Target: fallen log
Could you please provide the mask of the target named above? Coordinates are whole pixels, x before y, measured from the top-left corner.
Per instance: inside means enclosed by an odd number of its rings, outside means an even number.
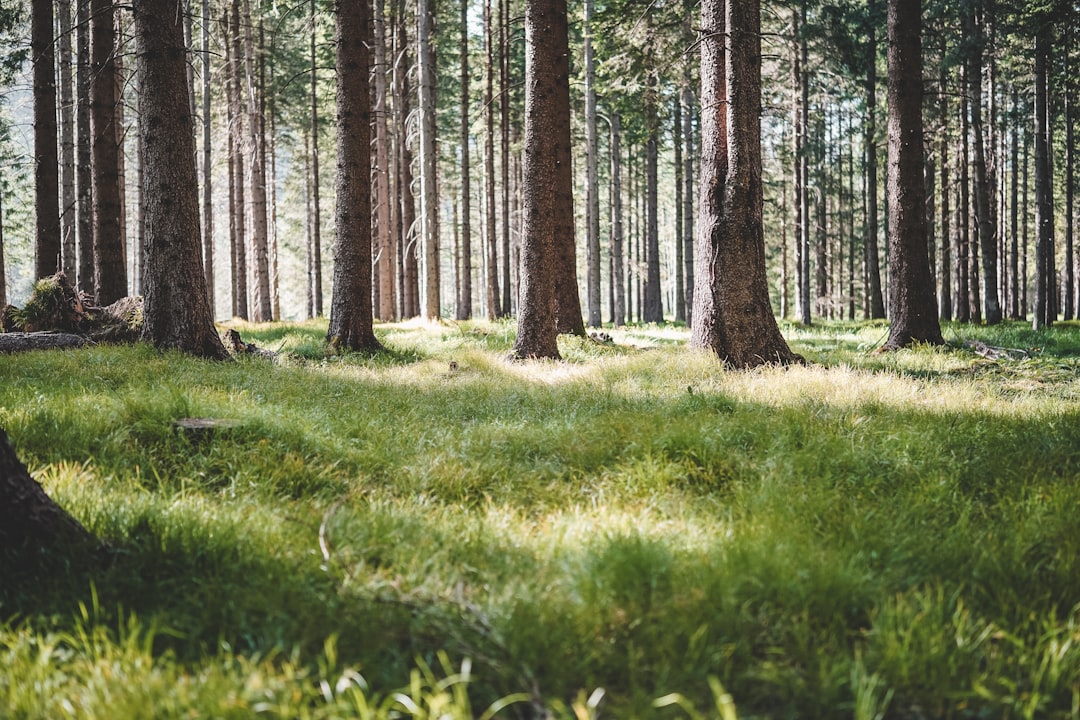
[[[12,332],[10,333],[0,333],[0,353],[12,353],[39,350],[58,350],[84,347],[93,343],[82,336],[69,333],[57,332]]]

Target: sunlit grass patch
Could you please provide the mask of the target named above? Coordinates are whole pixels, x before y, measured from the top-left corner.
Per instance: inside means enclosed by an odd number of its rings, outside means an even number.
[[[603,328],[612,339],[559,338],[564,361],[511,362],[512,322],[377,323],[386,352],[327,355],[324,320],[277,325],[237,325],[243,337],[286,357],[212,364],[142,346],[9,356],[0,365],[0,421],[46,490],[113,548],[107,563],[40,574],[1,555],[0,646],[14,669],[53,691],[44,699],[0,680],[0,716],[55,717],[84,706],[83,717],[205,716],[384,717],[443,706],[449,717],[470,717],[521,692],[557,717],[719,717],[732,708],[753,717],[912,715],[1071,717],[1075,692],[1080,533],[1074,520],[1080,472],[1079,333],[1073,326],[1036,334],[1017,322],[996,328],[946,326],[948,346],[876,353],[887,327],[877,322],[782,326],[809,365],[732,373],[707,352],[689,349],[683,326]],[[224,418],[231,423],[202,437],[185,435],[175,425],[183,417]],[[981,358],[967,341],[1023,350],[1016,358]],[[93,653],[71,640],[81,632],[96,638]],[[507,707],[498,717],[526,716],[525,704]]]

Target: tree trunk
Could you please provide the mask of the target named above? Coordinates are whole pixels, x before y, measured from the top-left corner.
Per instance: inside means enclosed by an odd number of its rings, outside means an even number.
[[[72,80],[72,29],[71,0],[58,0],[57,5],[59,28],[58,47],[60,54],[59,73],[61,118],[60,147],[61,196],[60,207],[62,269],[71,279],[76,277],[78,262],[76,251],[76,214],[74,116],[74,102]]]
[[[611,174],[610,232],[611,236],[610,253],[612,260],[612,275],[611,282],[613,287],[614,303],[613,325],[617,327],[623,326],[626,321],[626,292],[624,280],[624,253],[622,185],[621,138],[621,119],[619,113],[613,112],[610,121],[610,152]]]
[[[1054,305],[1054,280],[1051,257],[1054,251],[1053,228],[1053,199],[1051,189],[1049,147],[1050,123],[1053,117],[1049,107],[1048,80],[1048,69],[1051,44],[1051,30],[1048,23],[1044,23],[1036,32],[1035,47],[1035,120],[1034,145],[1035,224],[1037,236],[1035,280],[1035,302],[1033,322],[1034,329],[1050,327],[1055,320]]]
[[[260,153],[267,182],[267,233],[269,276],[271,303],[271,317],[276,320],[281,320],[279,274],[279,249],[277,219],[277,202],[276,110],[276,93],[267,92],[266,77],[266,61],[269,56],[271,78],[275,76],[273,54],[266,50],[264,22],[260,19],[259,28],[259,96],[261,101],[260,120]],[[269,107],[267,110],[267,94],[270,94]],[[269,129],[267,129],[267,118],[269,118]]]
[[[396,318],[396,282],[396,256],[393,230],[394,222],[394,205],[391,183],[390,136],[388,117],[387,90],[386,12],[385,0],[376,0],[374,10],[374,50],[375,58],[374,77],[376,148],[376,161],[373,173],[377,186],[376,197],[378,204],[375,211],[378,234],[375,240],[378,259],[376,271],[379,289],[377,313],[378,318],[389,323]],[[466,161],[464,167],[469,167]]]
[[[646,164],[646,277],[644,291],[644,322],[662,323],[664,318],[660,282],[657,173],[658,158],[659,124],[657,114],[655,85],[657,81],[655,77],[650,77],[645,93],[645,118],[647,135]]]
[[[70,551],[80,546],[89,547],[96,545],[94,538],[83,526],[47,496],[41,486],[30,475],[26,467],[17,457],[4,430],[0,427],[0,551],[14,551],[31,548],[54,547]]]
[[[77,285],[86,292],[94,292],[94,261],[91,152],[90,105],[90,0],[78,0],[76,40],[77,52],[76,82],[78,99],[76,112],[77,164],[76,178],[78,187],[78,266]]]
[[[461,207],[461,239],[460,252],[455,253],[461,268],[456,274],[458,288],[455,318],[458,320],[466,320],[472,317],[472,259],[471,236],[471,214],[469,106],[468,24],[468,0],[461,0],[460,9],[460,77],[461,81],[460,98]]]
[[[269,274],[267,222],[267,187],[264,162],[262,156],[260,99],[258,93],[256,54],[249,0],[242,0],[242,13],[241,22],[243,33],[244,63],[244,79],[245,107],[247,114],[244,141],[248,185],[250,189],[246,211],[247,243],[252,295],[251,311],[253,322],[267,322],[273,319]]]
[[[557,0],[561,5],[561,30],[552,41],[557,44],[555,58],[556,64],[552,71],[555,75],[554,92],[551,122],[554,126],[548,150],[555,154],[556,176],[552,211],[554,216],[554,234],[553,238],[554,256],[553,268],[556,299],[556,320],[558,333],[586,336],[577,279],[575,220],[573,204],[574,182],[572,161],[569,82],[569,50],[565,0]],[[509,256],[508,250],[504,247],[504,255]],[[504,311],[509,309],[504,302]]]
[[[176,109],[188,107],[183,29],[176,16],[175,9],[156,0],[134,0],[133,9],[136,33],[139,83],[142,90],[141,121],[144,128],[144,163],[147,186],[156,190],[145,197],[147,270],[145,281],[143,338],[161,349],[170,348],[213,359],[229,357],[213,324],[202,266],[199,227],[199,204],[192,116]]]
[[[876,30],[871,22],[868,28],[869,32],[866,53],[866,69],[865,88],[867,101],[864,131],[864,141],[866,157],[867,189],[867,225],[865,243],[866,262],[870,315],[874,319],[886,318],[881,279],[878,238],[878,186],[876,132],[877,80],[876,68],[877,54],[877,41]],[[870,0],[870,12],[872,16],[877,6],[877,0]]]
[[[588,327],[598,327],[602,325],[601,312],[600,206],[599,197],[597,112],[595,67],[591,39],[594,5],[594,0],[585,0],[583,34],[585,66],[585,131],[586,173],[586,217],[587,293]]]
[[[960,104],[960,154],[959,201],[957,209],[959,217],[959,241],[956,256],[958,282],[954,300],[956,307],[955,317],[958,321],[967,323],[972,320],[971,283],[970,202],[969,153],[969,111],[967,93],[961,93]]]
[[[127,161],[125,150],[127,123],[124,90],[128,85],[128,72],[125,67],[125,55],[114,50],[115,60],[115,96],[116,100],[113,126],[116,135],[119,230],[118,246],[119,250],[119,261],[125,269],[125,278],[131,278],[134,274],[134,262],[130,273],[128,272],[127,241],[128,236],[127,217]],[[116,26],[115,48],[125,47],[129,39],[124,32],[125,7],[117,7],[115,16]],[[122,297],[131,291],[125,284],[125,289]],[[135,74],[132,70],[131,77]]]
[[[1075,221],[1074,210],[1075,179],[1074,174],[1074,162],[1075,158],[1073,116],[1073,97],[1074,91],[1072,83],[1068,83],[1064,95],[1064,118],[1066,135],[1065,150],[1066,160],[1065,175],[1065,223],[1064,288],[1063,319],[1070,320],[1075,317],[1075,301],[1074,248],[1073,237]],[[1071,31],[1065,52],[1066,69],[1065,76],[1069,77],[1068,59],[1071,48]]]
[[[762,220],[762,200],[760,117],[761,106],[760,77],[760,0],[704,0],[702,7],[701,78],[702,93],[700,225],[695,254],[698,259],[691,344],[714,351],[723,362],[739,369],[770,363],[789,363],[798,361],[779,332],[769,299]]]
[[[395,71],[398,76],[396,101],[399,144],[399,189],[401,204],[402,235],[401,240],[401,264],[402,310],[401,315],[406,318],[417,317],[420,313],[419,266],[417,259],[417,243],[415,198],[413,192],[412,152],[407,141],[407,120],[411,114],[411,92],[409,78],[411,63],[403,4],[399,7],[397,32],[399,49],[396,55],[398,62]]]
[[[683,230],[684,226],[683,217],[684,208],[683,193],[684,188],[683,175],[683,154],[682,111],[680,98],[676,97],[673,101],[672,116],[672,131],[674,151],[675,211],[675,226],[674,231],[675,293],[674,302],[676,322],[685,322],[686,315],[685,300],[685,290],[683,270]],[[782,306],[786,297],[782,294]],[[786,250],[786,236],[783,241]]]
[[[485,219],[487,253],[486,272],[486,296],[487,316],[489,320],[494,320],[502,315],[499,281],[497,223],[496,211],[495,144],[494,76],[495,72],[495,41],[496,35],[491,4],[492,0],[486,0],[484,4],[484,18],[486,53],[484,107],[485,109],[485,188],[486,196]]]
[[[201,45],[203,74],[202,81],[202,149],[203,170],[202,199],[203,267],[208,296],[208,302],[212,315],[216,314],[216,302],[214,256],[213,190],[212,176],[211,111],[211,87],[210,20],[209,0],[202,0],[202,41]]]
[[[523,188],[524,214],[521,291],[516,340],[511,353],[512,358],[558,358],[555,287],[557,282],[554,276],[556,219],[552,211],[556,203],[556,185],[560,180],[558,143],[568,140],[561,137],[561,131],[569,126],[569,106],[561,104],[560,84],[566,85],[568,99],[568,76],[559,73],[560,55],[567,51],[567,13],[565,0],[526,0],[525,17],[526,46],[525,131],[524,184]]]
[[[683,260],[684,264],[686,321],[688,328],[693,325],[694,265],[694,157],[695,150],[693,120],[694,108],[693,95],[690,87],[689,68],[684,70],[683,87],[681,92],[682,120],[683,124],[682,131],[685,143],[683,178],[684,187],[683,192],[683,231],[684,247]]]
[[[8,304],[8,300],[6,280],[5,251],[4,248],[4,213],[3,193],[0,191],[0,313]]]
[[[898,349],[917,343],[943,344],[937,314],[927,251],[924,174],[922,106],[921,0],[888,0],[888,155],[887,178],[889,205],[891,331],[885,349]]]
[[[34,163],[36,229],[34,251],[34,279],[51,275],[58,270],[61,259],[61,233],[59,199],[55,59],[52,0],[34,0],[31,4],[31,56],[33,67]]]
[[[243,151],[245,140],[244,126],[246,115],[243,99],[242,81],[242,46],[240,28],[240,0],[232,0],[228,43],[231,48],[230,83],[231,94],[230,105],[232,109],[229,125],[231,129],[230,140],[230,163],[234,178],[232,226],[234,231],[232,241],[235,252],[235,262],[233,267],[235,291],[235,316],[245,320],[249,318],[248,285],[248,269],[246,205],[246,175]]]
[[[118,133],[116,119],[117,103],[114,54],[114,8],[111,0],[91,0],[91,140],[93,183],[92,195],[94,223],[94,259],[95,293],[99,304],[106,305],[127,295],[127,282],[123,243],[121,236]]]
[[[500,100],[500,128],[501,220],[500,228],[503,260],[502,269],[502,289],[501,316],[506,317],[511,316],[516,295],[512,292],[511,270],[512,266],[510,228],[510,114],[509,110],[510,98],[510,85],[509,0],[499,0],[499,44]]]
[[[421,236],[423,243],[424,313],[427,320],[438,320],[441,314],[440,303],[439,233],[438,212],[436,134],[436,70],[435,51],[432,35],[434,31],[434,8],[432,0],[418,0],[417,15],[417,46],[419,69],[419,124],[421,179]]]
[[[337,111],[338,160],[335,185],[336,189],[335,221],[337,232],[332,300],[327,342],[336,350],[373,351],[382,348],[373,332],[372,287],[370,153],[371,127],[368,34],[368,0],[335,0],[336,23]]]
[[[939,92],[938,101],[940,129],[939,148],[941,203],[940,217],[941,235],[940,245],[941,263],[938,275],[940,286],[939,301],[938,305],[940,318],[949,321],[953,318],[951,240],[950,233],[951,221],[950,198],[949,139],[947,72],[946,65],[942,62],[939,74]],[[941,43],[941,57],[946,57],[946,44],[943,32]]]
[[[309,43],[309,56],[311,71],[309,90],[310,112],[310,130],[312,146],[311,159],[312,171],[312,280],[315,317],[323,317],[323,291],[322,262],[320,181],[319,144],[319,122],[317,88],[317,65],[316,47],[317,19],[316,0],[311,0],[309,17],[311,28]]]
[[[1018,201],[1019,195],[1018,188],[1020,172],[1019,163],[1020,158],[1019,149],[1020,139],[1018,131],[1019,122],[1015,118],[1011,122],[1010,136],[1011,152],[1010,221],[1011,242],[1009,280],[1009,318],[1015,320],[1021,318],[1021,306],[1019,272],[1019,212]],[[1012,102],[1013,114],[1019,117],[1019,100],[1017,87],[1013,84],[1012,91]]]

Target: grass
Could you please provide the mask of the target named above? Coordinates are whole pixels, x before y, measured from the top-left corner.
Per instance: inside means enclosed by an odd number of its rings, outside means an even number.
[[[1023,326],[945,328],[950,346],[875,355],[886,328],[872,323],[783,328],[808,367],[728,373],[712,357],[685,348],[686,330],[669,326],[611,330],[614,346],[562,337],[563,363],[507,364],[512,324],[380,325],[376,332],[389,350],[376,356],[326,356],[319,323],[242,326],[244,338],[291,354],[277,365],[254,359],[216,365],[139,346],[8,356],[0,364],[0,423],[48,492],[116,550],[107,567],[79,566],[61,555],[0,558],[1,718],[254,717],[537,717],[544,709],[556,718],[1076,718],[1080,711],[1080,331],[1067,325],[1038,334]],[[230,418],[238,423],[207,440],[179,435],[172,421],[188,416]],[[986,360],[964,348],[968,339],[1030,351],[1024,360]]]

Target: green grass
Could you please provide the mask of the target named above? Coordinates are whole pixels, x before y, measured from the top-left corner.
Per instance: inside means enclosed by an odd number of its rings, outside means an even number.
[[[0,558],[0,718],[305,717],[535,717],[542,706],[558,718],[917,718],[1076,718],[1080,704],[1080,330],[1066,325],[1039,334],[1022,325],[944,328],[950,347],[877,354],[887,328],[874,323],[783,327],[808,367],[729,373],[711,356],[688,349],[681,327],[638,327],[612,332],[615,346],[562,337],[563,362],[507,363],[513,324],[378,325],[385,354],[327,356],[322,323],[243,326],[244,339],[287,353],[278,364],[256,359],[214,364],[138,346],[7,356],[0,360],[0,423],[47,492],[116,549],[105,566],[85,565],[59,554]],[[187,416],[229,418],[238,423],[208,439],[189,439],[172,422]],[[964,348],[969,339],[1029,351],[1026,359],[989,361]]]

